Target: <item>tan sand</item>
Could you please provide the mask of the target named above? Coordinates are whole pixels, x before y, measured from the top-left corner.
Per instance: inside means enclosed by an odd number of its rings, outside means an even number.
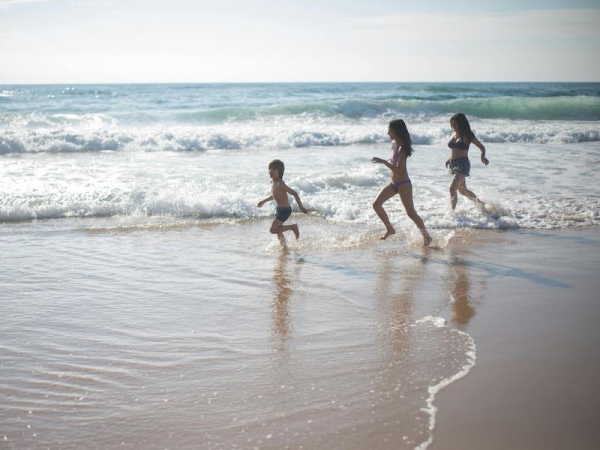
[[[460,254],[476,273],[482,269],[487,278],[485,298],[472,308],[471,318],[463,329],[473,337],[477,346],[477,363],[467,376],[438,393],[434,402],[438,409],[433,443],[428,447],[434,450],[475,449],[599,449],[600,359],[600,229],[594,228],[527,232],[521,231],[482,234],[502,235],[509,241],[503,246],[469,247]]]

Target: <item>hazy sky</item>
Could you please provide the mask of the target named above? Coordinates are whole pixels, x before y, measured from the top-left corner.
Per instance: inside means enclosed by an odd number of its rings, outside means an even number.
[[[168,0],[0,0],[0,83],[229,82],[294,81],[600,81],[600,0],[339,0]]]

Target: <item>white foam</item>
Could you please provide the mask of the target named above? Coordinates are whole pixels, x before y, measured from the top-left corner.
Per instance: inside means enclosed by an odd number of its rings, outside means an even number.
[[[166,128],[154,135],[102,134],[90,128],[83,140],[80,134],[63,134],[58,141],[51,135],[31,132],[28,139],[50,152],[71,151],[68,155],[41,155],[6,156],[0,166],[0,220],[26,220],[36,218],[84,217],[123,214],[127,215],[241,219],[273,217],[273,203],[257,208],[255,203],[269,195],[268,161],[279,156],[286,164],[285,181],[296,190],[311,213],[333,223],[382,226],[371,205],[379,191],[389,183],[389,169],[371,162],[371,156],[389,157],[389,144],[352,146],[340,150],[315,147],[287,150],[215,150],[190,154],[181,152],[142,152],[126,149],[139,146],[162,148],[168,146],[205,147],[197,139],[199,130],[175,136]],[[467,180],[468,186],[485,204],[485,208],[477,208],[473,202],[460,195],[455,213],[450,209],[448,187],[451,179],[444,166],[448,149],[436,146],[419,146],[409,162],[415,208],[432,234],[435,247],[446,247],[450,231],[459,228],[501,229],[524,228],[542,229],[600,224],[600,186],[595,181],[594,165],[597,160],[598,144],[576,144],[565,150],[564,146],[530,145],[503,148],[488,144],[489,167],[485,167],[472,155],[472,176]],[[384,204],[396,231],[405,230],[416,242],[421,240],[414,224],[407,216],[399,197],[394,197]],[[0,152],[7,148],[27,153],[21,141],[8,139],[0,140]],[[577,158],[562,158],[559,167],[554,161],[565,151],[577,153]],[[98,152],[78,153],[81,148],[95,148]]]
[[[425,316],[425,317],[415,320],[415,322],[413,323],[420,324],[431,324],[438,328],[443,327],[444,327],[446,322],[444,318],[432,316]]]
[[[433,441],[433,430],[435,429],[437,408],[433,404],[437,393],[445,387],[458,380],[466,376],[476,363],[476,346],[474,341],[471,336],[459,330],[451,328],[453,333],[459,333],[467,339],[469,350],[466,351],[467,360],[459,372],[449,377],[444,379],[437,384],[428,388],[428,392],[429,396],[426,401],[426,407],[422,410],[429,414],[429,429],[430,433],[428,439],[414,448],[417,450],[426,450]],[[429,316],[415,321],[418,323],[431,323],[438,327],[444,326],[445,320],[439,317],[433,317]]]
[[[164,123],[128,123],[116,114],[102,113],[75,114],[71,113],[35,113],[31,114],[11,114],[0,116],[0,124],[3,129],[0,139],[0,153],[41,152],[93,152],[108,149],[122,151],[204,151],[212,149],[270,149],[320,147],[342,147],[359,144],[376,144],[389,142],[386,132],[386,121],[381,117],[351,120],[344,116],[325,116],[318,114],[310,114],[282,116],[275,120],[271,117],[255,117],[250,123],[227,122],[208,124]],[[600,141],[600,127],[596,122],[526,121],[515,121],[482,119],[477,122],[476,134],[482,142],[499,144],[516,143],[558,144]],[[411,119],[410,130],[414,145],[428,145],[445,146],[450,134],[446,116]]]

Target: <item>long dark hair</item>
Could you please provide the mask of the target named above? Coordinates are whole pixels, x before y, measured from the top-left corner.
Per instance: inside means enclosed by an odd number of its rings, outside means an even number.
[[[458,125],[461,141],[469,145],[474,135],[470,127],[470,125],[466,117],[463,113],[456,113],[449,121],[455,121]]]
[[[411,156],[413,152],[412,144],[412,140],[410,134],[407,129],[405,122],[401,119],[396,119],[389,122],[389,127],[393,129],[398,136],[402,142],[401,148],[406,152],[407,156]]]

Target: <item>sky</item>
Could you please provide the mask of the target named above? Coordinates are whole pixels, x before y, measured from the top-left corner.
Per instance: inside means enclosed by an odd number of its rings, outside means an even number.
[[[0,84],[51,83],[260,82],[412,81],[419,82],[522,81],[600,81],[600,0],[411,0],[168,0],[0,0]]]

